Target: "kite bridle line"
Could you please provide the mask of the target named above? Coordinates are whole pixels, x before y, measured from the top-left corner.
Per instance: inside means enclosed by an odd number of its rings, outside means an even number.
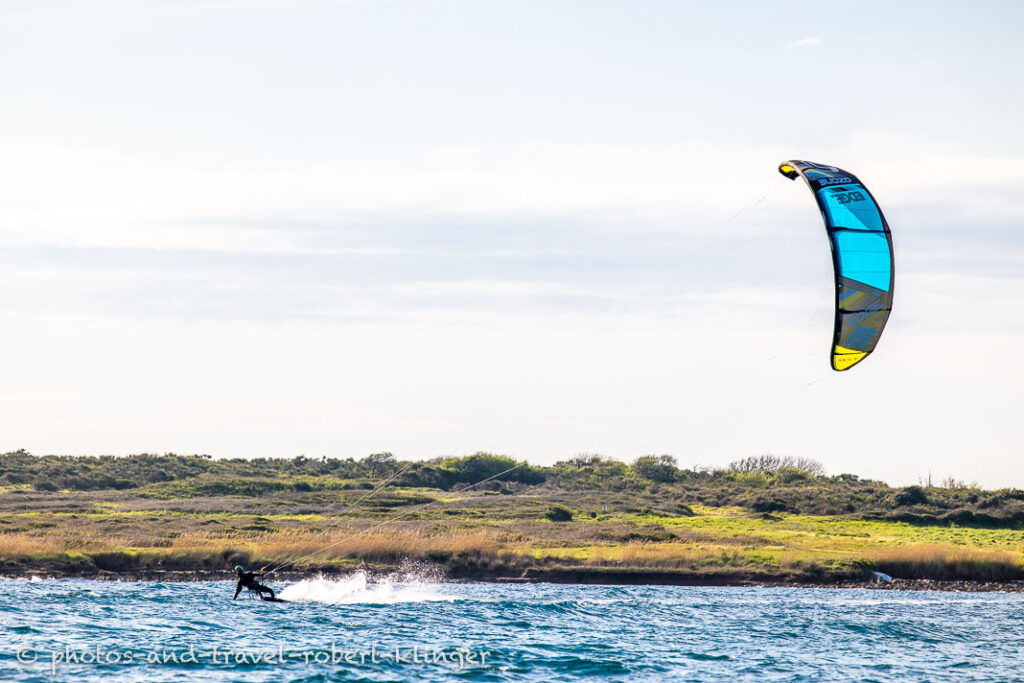
[[[319,554],[364,533],[369,533],[390,524],[423,508],[445,501],[441,499],[437,499],[411,509],[368,529],[356,532],[318,550],[293,560],[277,563],[271,566],[267,573],[277,571],[297,564],[302,561]],[[380,483],[373,489],[346,508],[335,518],[334,522],[322,531],[320,535],[326,535],[329,531],[337,528],[343,519],[359,508],[367,500],[410,468],[416,462],[410,462],[401,469]],[[760,205],[769,199],[773,191],[769,189],[755,200],[744,205],[729,217],[716,226],[715,230],[721,229],[747,211]],[[526,464],[525,461],[500,473],[491,476],[450,493],[459,493],[502,476]],[[735,411],[730,410],[707,418],[702,422],[706,423]],[[820,382],[824,378],[819,378],[803,386]]]
[[[338,526],[342,520],[353,512],[361,507],[363,503],[399,477],[411,468],[418,461],[410,461],[404,466],[382,481],[354,502],[343,509],[330,525],[321,531],[319,535],[325,535],[330,531]],[[272,563],[266,573],[272,572],[291,563]]]
[[[724,225],[729,223],[746,211],[755,207],[768,199],[771,192],[767,192],[755,201],[744,206],[737,211],[721,224]]]
[[[801,381],[785,388],[779,392],[772,392],[770,396],[747,400],[711,414],[695,423],[690,424],[682,433],[681,438],[683,442],[688,443],[692,442],[698,430],[706,425],[731,415],[746,415],[755,405],[762,404],[766,398],[774,399],[804,390],[811,386],[827,380],[834,373],[827,373],[814,378],[808,381]],[[765,190],[759,198],[745,205],[735,212],[728,218],[716,224],[712,231],[717,232],[731,223],[746,212],[766,202],[775,192],[774,186]],[[769,362],[780,357],[795,355],[804,355],[804,352],[779,351],[765,356],[762,362]],[[812,319],[822,305],[820,300],[811,315]],[[672,435],[666,432],[666,439]],[[814,355],[811,351],[805,355]],[[812,323],[809,319],[808,326]],[[825,290],[827,294],[828,285]]]
[[[375,531],[429,506],[444,502],[451,502],[440,498],[419,505],[369,528],[355,532],[333,543],[292,561],[276,566],[275,571],[294,565],[337,546],[363,534]],[[469,485],[449,492],[449,494],[457,494],[496,479],[528,464],[524,461],[510,468]]]

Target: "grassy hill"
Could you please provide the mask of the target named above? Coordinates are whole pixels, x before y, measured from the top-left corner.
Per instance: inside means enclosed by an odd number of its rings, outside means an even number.
[[[1007,581],[1024,579],[1024,490],[985,490],[950,481],[941,487],[894,487],[850,475],[826,476],[817,462],[765,456],[738,461],[724,469],[680,468],[669,456],[645,456],[630,464],[586,454],[543,468],[489,453],[405,463],[385,453],[358,459],[213,459],[205,456],[151,455],[116,457],[35,456],[20,451],[0,455],[0,574],[41,570],[68,573],[222,570],[235,564],[285,563],[297,570],[343,570],[363,562],[389,567],[411,560],[438,564],[454,577],[695,582],[780,581],[814,582],[859,580],[872,569],[907,578]]]

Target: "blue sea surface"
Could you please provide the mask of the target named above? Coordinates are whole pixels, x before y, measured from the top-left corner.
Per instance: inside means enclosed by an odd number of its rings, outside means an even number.
[[[722,587],[461,584],[395,580],[374,583],[359,575],[340,580],[312,579],[281,588],[289,603],[262,603],[244,594],[232,602],[233,583],[159,583],[76,580],[0,580],[0,681],[451,681],[1004,681],[1024,679],[1024,594]]]

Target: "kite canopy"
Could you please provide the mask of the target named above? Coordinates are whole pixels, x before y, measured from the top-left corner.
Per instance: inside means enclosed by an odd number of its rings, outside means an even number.
[[[872,195],[855,176],[839,168],[805,161],[793,160],[780,164],[779,172],[793,180],[802,175],[814,195],[823,217],[831,246],[835,276],[836,296],[836,310],[831,364],[835,371],[846,370],[858,363],[874,350],[891,311],[894,273],[894,266],[891,233],[883,215]]]

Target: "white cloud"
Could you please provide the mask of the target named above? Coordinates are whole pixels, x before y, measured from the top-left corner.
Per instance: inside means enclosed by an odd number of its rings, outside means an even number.
[[[217,168],[164,165],[96,149],[6,147],[0,150],[0,181],[10,199],[0,210],[0,244],[15,246],[68,246],[292,252],[308,248],[294,233],[264,227],[301,221],[337,223],[368,215],[384,216],[392,222],[432,215],[548,216],[587,213],[612,220],[631,217],[640,225],[674,223],[674,229],[702,231],[716,215],[723,221],[764,193],[778,150],[718,152],[705,144],[679,144],[655,148],[591,145],[535,145],[437,150],[426,159],[354,159],[332,165]],[[731,166],[729,186],[706,169]],[[736,196],[735,186],[756,188],[749,194]],[[261,226],[239,227],[240,221],[257,220]],[[678,220],[696,211],[703,214],[696,220]]]

